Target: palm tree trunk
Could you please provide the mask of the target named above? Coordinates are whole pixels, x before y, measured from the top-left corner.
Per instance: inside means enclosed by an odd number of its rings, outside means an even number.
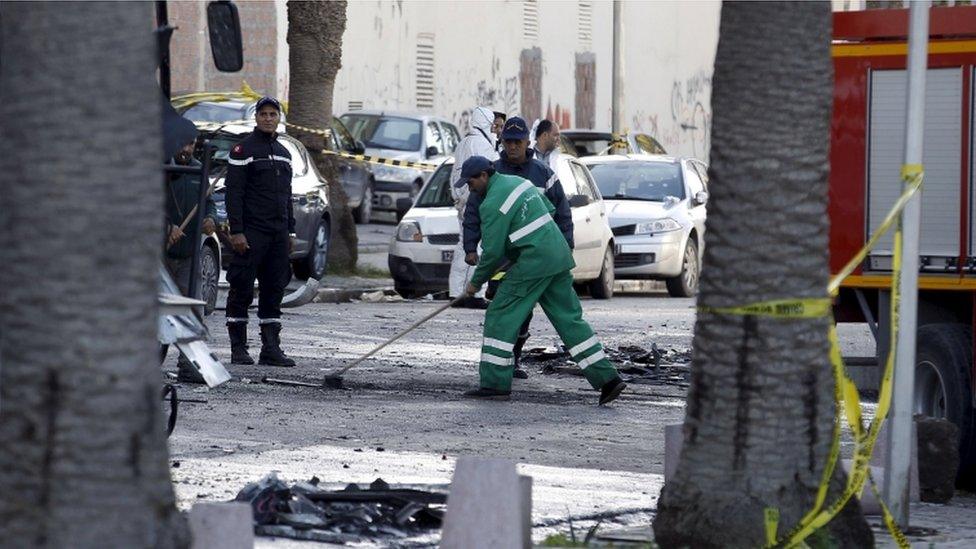
[[[330,128],[335,77],[341,65],[342,39],[346,24],[346,1],[288,1],[289,87],[289,121],[295,124],[313,128]],[[349,200],[339,180],[334,156],[320,154],[325,147],[324,136],[296,130],[296,134],[307,147],[320,171],[329,182],[329,197],[332,216],[333,236],[329,252],[329,266],[333,270],[346,271],[355,269],[358,259],[356,225],[348,204]]]
[[[160,91],[156,82],[151,3],[0,3],[0,132],[9,151],[0,157],[0,349],[0,547],[183,547],[188,541],[185,525],[174,503],[160,400],[161,375],[158,365],[156,301],[162,230]]]
[[[830,5],[826,3],[724,2],[713,82],[713,115],[708,229],[699,306],[729,307],[776,299],[825,297],[828,277],[827,248],[828,220],[826,215],[829,129],[832,93]],[[666,547],[755,547],[765,545],[764,508],[779,509],[779,536],[788,532],[811,508],[828,459],[835,411],[832,370],[828,357],[828,318],[788,320],[701,312],[695,325],[693,371],[684,426],[684,446],[675,477],[664,487],[654,525],[657,542]],[[829,529],[840,546],[868,546],[873,538],[854,499]],[[832,483],[832,497],[842,488],[843,477],[839,467]]]

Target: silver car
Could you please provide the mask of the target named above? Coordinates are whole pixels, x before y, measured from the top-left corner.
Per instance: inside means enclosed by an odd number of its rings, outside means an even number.
[[[365,154],[388,159],[438,164],[454,152],[460,140],[459,132],[453,124],[445,119],[428,114],[391,112],[365,110],[346,113],[339,117],[355,138],[365,144]],[[397,210],[397,200],[403,198],[413,198],[418,195],[422,186],[433,172],[414,168],[382,165],[375,165],[372,169],[375,180],[373,192],[373,210],[393,212]]]
[[[589,168],[606,203],[609,224],[615,238],[615,274],[618,279],[664,279],[671,296],[690,297],[697,292],[704,246],[707,193],[707,169],[703,163],[694,159],[655,155],[606,155],[580,158],[581,162]]]

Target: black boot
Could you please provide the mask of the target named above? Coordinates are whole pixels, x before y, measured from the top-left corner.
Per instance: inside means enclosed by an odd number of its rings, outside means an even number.
[[[286,356],[280,347],[280,338],[281,324],[277,322],[261,324],[261,328],[262,348],[259,357],[259,364],[268,366],[289,367],[295,367],[295,361]]]
[[[227,323],[228,334],[230,338],[231,348],[231,364],[246,365],[254,365],[254,360],[247,352],[247,324],[242,322]]]
[[[182,383],[199,384],[203,384],[206,382],[200,373],[181,352],[177,363],[178,371],[177,381]]]
[[[513,348],[513,355],[514,363],[513,378],[518,379],[527,379],[528,375],[526,371],[520,367],[520,359],[522,352],[522,350],[528,338],[528,334],[524,336],[519,336],[516,341]]]
[[[606,382],[601,389],[601,394],[598,405],[604,405],[616,399],[627,386],[619,376]]]

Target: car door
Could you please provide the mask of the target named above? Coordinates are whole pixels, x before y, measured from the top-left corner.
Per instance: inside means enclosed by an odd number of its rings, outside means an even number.
[[[445,154],[453,154],[461,139],[459,133],[454,125],[446,122],[441,122],[442,131],[445,141]]]
[[[297,256],[308,251],[311,239],[310,235],[315,229],[312,224],[317,224],[315,213],[317,205],[318,183],[314,177],[309,177],[309,167],[305,149],[288,138],[283,138],[279,141],[290,152],[292,159],[292,200],[293,214],[296,223],[295,232],[297,239],[293,255]]]
[[[365,162],[338,155],[336,164],[338,168],[338,176],[342,186],[354,207],[359,204],[365,193],[371,174]],[[342,122],[338,118],[332,117],[332,134],[331,145],[335,151],[350,154],[357,154],[357,147],[355,139]]]
[[[586,205],[578,208],[583,212],[583,230],[580,238],[576,238],[575,245],[586,263],[586,273],[594,277],[598,276],[602,263],[606,245],[603,227],[606,223],[606,218],[599,195],[595,194],[590,184],[587,169],[574,160],[568,161],[576,183],[578,194],[586,197]]]
[[[425,149],[421,152],[423,161],[446,155],[443,137],[439,126],[435,121],[431,120],[426,123],[426,129],[425,133],[426,137]]]
[[[691,161],[684,162],[685,170],[684,174],[688,195],[688,203],[689,214],[693,222],[699,237],[699,254],[703,254],[704,242],[704,237],[706,214],[707,192],[706,188],[697,170],[697,166],[693,165]],[[699,198],[705,198],[706,200],[700,202]]]

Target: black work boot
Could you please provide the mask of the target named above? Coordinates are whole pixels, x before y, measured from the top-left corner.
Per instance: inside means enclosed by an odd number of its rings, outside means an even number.
[[[259,357],[259,364],[262,365],[282,367],[293,367],[296,365],[295,361],[286,356],[280,347],[280,337],[281,325],[278,321],[271,323],[265,323],[260,326],[261,331],[262,347]]]
[[[528,338],[528,334],[524,336],[519,336],[516,341],[513,348],[513,355],[514,363],[513,378],[518,379],[528,379],[528,372],[520,367],[520,359],[522,352],[522,350]]]
[[[178,370],[177,381],[182,383],[199,384],[203,384],[206,382],[200,373],[182,353],[180,353],[177,364]]]
[[[246,365],[254,365],[254,360],[247,352],[247,324],[242,322],[227,323],[228,334],[230,338],[231,348],[231,364]]]
[[[601,394],[598,405],[604,405],[616,399],[627,386],[619,376],[618,376],[605,383],[601,389]]]

